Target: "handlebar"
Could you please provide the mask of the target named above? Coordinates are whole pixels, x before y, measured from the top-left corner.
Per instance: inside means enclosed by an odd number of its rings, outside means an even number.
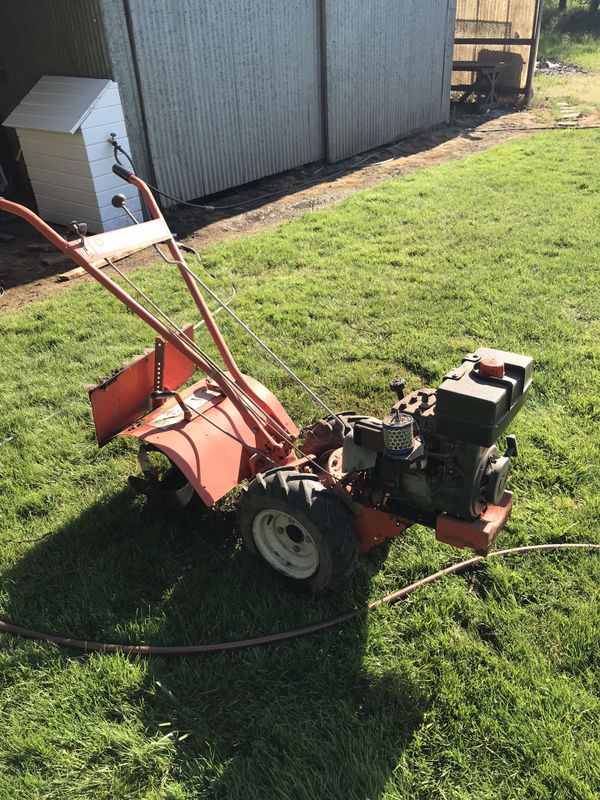
[[[129,170],[120,164],[114,164],[112,168],[113,173],[119,177],[126,182],[129,183],[131,182],[130,178],[136,174],[130,170]]]
[[[150,216],[153,219],[163,219],[160,209],[154,197],[145,182],[132,171],[128,169],[121,164],[113,164],[112,168],[112,172],[124,181],[131,185],[135,186],[141,194],[144,200]]]

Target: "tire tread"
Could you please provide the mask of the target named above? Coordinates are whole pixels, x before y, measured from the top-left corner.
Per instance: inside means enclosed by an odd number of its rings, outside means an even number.
[[[273,469],[255,477],[242,496],[238,508],[238,526],[247,549],[254,555],[258,555],[252,533],[252,522],[257,512],[268,506],[269,499],[279,501],[291,506],[292,510],[305,516],[309,524],[316,528],[328,551],[328,563],[320,568],[310,579],[296,580],[277,573],[288,585],[312,595],[340,592],[345,587],[357,567],[359,546],[353,516],[341,497],[337,496],[336,491],[323,485],[314,473],[302,473],[292,468]]]

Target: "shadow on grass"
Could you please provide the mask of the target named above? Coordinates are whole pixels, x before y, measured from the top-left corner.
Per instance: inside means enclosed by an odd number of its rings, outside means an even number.
[[[377,673],[376,659],[365,658],[368,619],[361,619],[326,633],[282,644],[228,654],[151,659],[147,665],[147,689],[138,719],[150,736],[164,735],[166,729],[190,734],[175,741],[177,768],[186,779],[213,797],[377,798],[423,719],[427,703],[409,672]],[[194,505],[169,518],[123,491],[89,508],[77,519],[29,549],[6,576],[6,616],[20,624],[82,638],[110,641],[186,644],[234,639],[287,629],[325,618],[367,600],[371,576],[382,566],[383,555],[375,553],[363,560],[352,588],[339,597],[314,602],[293,595],[275,580],[269,570],[242,550],[234,533],[233,504],[211,511]]]

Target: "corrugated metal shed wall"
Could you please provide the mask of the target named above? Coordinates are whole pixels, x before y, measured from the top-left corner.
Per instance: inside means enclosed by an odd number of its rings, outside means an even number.
[[[17,105],[43,75],[73,75],[84,77],[110,78],[110,65],[104,41],[100,12],[100,0],[53,0],[49,2],[36,2],[32,0],[3,0],[0,4],[0,116],[3,120]]]
[[[425,128],[448,121],[455,0],[326,0],[325,27],[327,87],[328,157],[334,161]]]
[[[0,7],[0,113],[5,117],[43,74],[112,78],[119,84],[133,157],[140,173],[158,182],[165,191],[189,200],[322,158],[337,160],[448,119],[450,68],[455,0],[201,0],[51,0],[2,0]]]
[[[223,0],[199,3],[195,0],[129,0],[130,27],[136,51],[152,161],[157,182],[167,192],[187,199],[197,197],[322,158],[323,149],[320,88],[318,17],[316,0]]]
[[[102,8],[106,47],[111,65],[111,78],[118,83],[132,155],[138,173],[153,182],[155,178],[149,152],[142,111],[142,102],[136,77],[136,63],[129,36],[125,0],[98,0]]]

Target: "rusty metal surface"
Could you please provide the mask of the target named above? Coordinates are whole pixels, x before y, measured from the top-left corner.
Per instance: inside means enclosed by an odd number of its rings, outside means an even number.
[[[476,553],[483,555],[487,554],[496,536],[506,523],[511,513],[513,502],[513,492],[505,491],[498,505],[489,505],[483,514],[476,520],[469,522],[445,515],[438,515],[436,523],[436,539],[459,549],[466,547],[474,549]]]
[[[204,379],[180,393],[194,417],[187,423],[175,399],[167,400],[164,405],[148,414],[138,423],[123,430],[122,434],[134,437],[159,449],[178,467],[206,505],[211,506],[243,480],[252,476],[252,448],[259,445],[259,432],[254,426],[250,426],[229,399],[211,389]],[[264,400],[278,417],[284,419],[292,432],[297,436],[298,430],[275,396],[258,381],[246,377],[254,392]],[[297,463],[296,454],[290,454],[288,462]]]
[[[360,540],[360,555],[365,554],[388,539],[394,538],[415,523],[411,521],[367,506],[360,506],[360,510],[355,519],[356,530]]]
[[[98,444],[102,446],[111,440],[125,427],[137,420],[149,410],[152,392],[155,388],[156,364],[156,348],[138,356],[107,379],[88,389]],[[192,377],[196,366],[190,361],[170,343],[163,343],[162,347],[163,351],[161,381],[171,390],[177,390]],[[184,330],[186,335],[193,340],[194,332],[193,325],[188,325]]]

